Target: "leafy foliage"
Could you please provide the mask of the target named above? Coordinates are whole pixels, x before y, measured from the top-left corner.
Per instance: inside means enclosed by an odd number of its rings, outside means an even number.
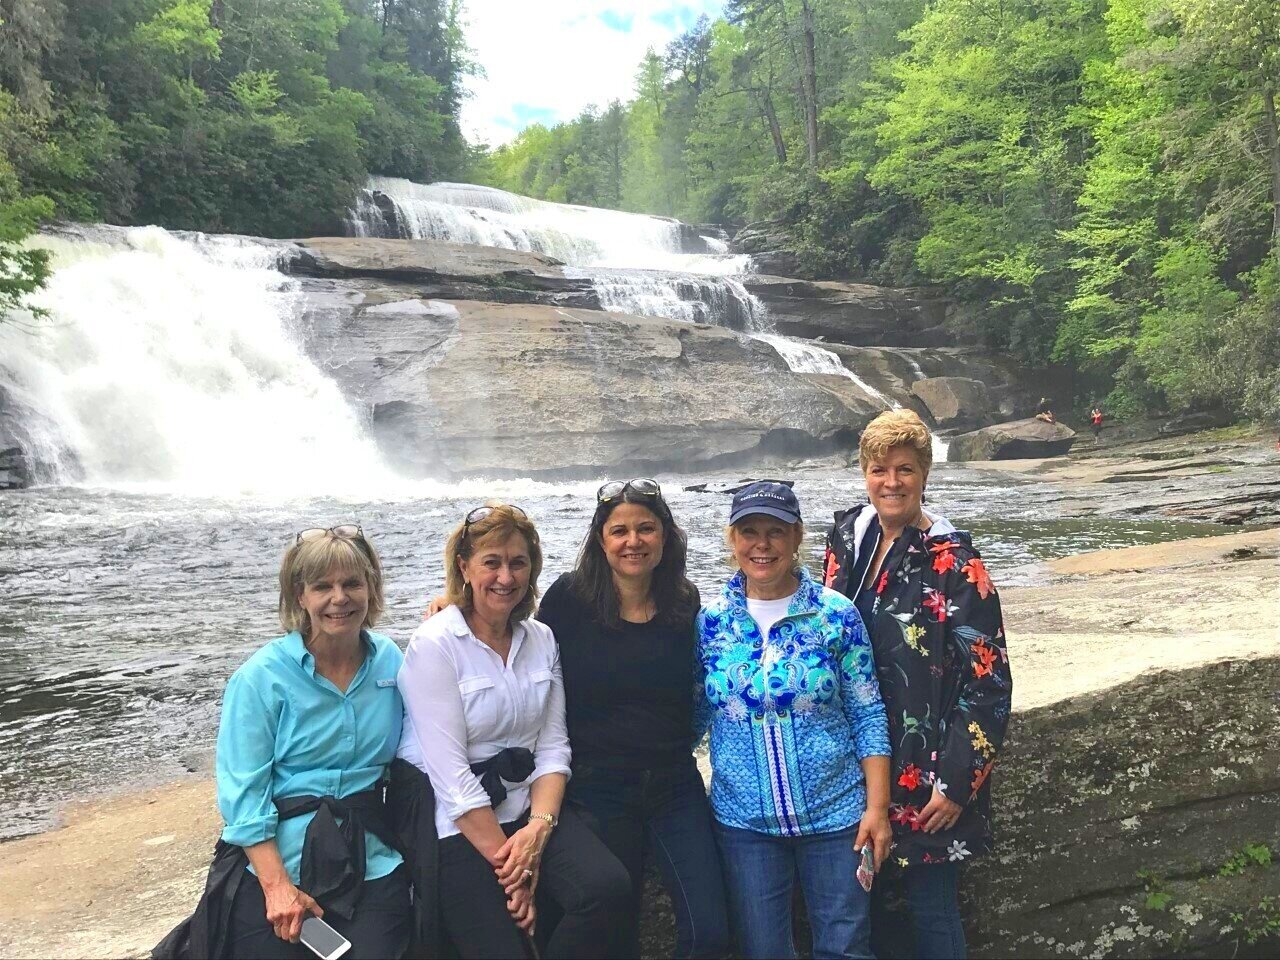
[[[703,22],[639,64],[633,101],[609,106],[610,127],[601,147],[601,115],[591,109],[570,124],[532,128],[494,154],[485,181],[520,193],[703,221],[773,220],[809,272],[889,284],[941,284],[960,304],[956,324],[1033,367],[1067,367],[1082,409],[1104,397],[1113,415],[1219,408],[1257,418],[1280,418],[1280,144],[1274,99],[1280,76],[1280,8],[1269,0],[910,0],[732,0],[723,20]],[[816,105],[816,152],[809,121]]]
[[[462,77],[474,68],[462,37],[461,0],[117,0],[111,4],[67,3],[57,0],[0,0],[0,80],[11,100],[0,155],[23,197],[44,197],[53,204],[46,216],[281,236],[340,231],[342,217],[370,171],[424,180],[465,177],[472,157],[457,125]]]

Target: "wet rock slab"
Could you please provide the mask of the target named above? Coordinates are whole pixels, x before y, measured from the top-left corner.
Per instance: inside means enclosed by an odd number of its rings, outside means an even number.
[[[772,347],[721,328],[646,317],[538,305],[410,299],[369,303],[330,290],[309,316],[307,350],[370,418],[372,434],[393,465],[410,476],[561,476],[594,475],[602,468],[645,470],[690,469],[845,449],[882,405],[845,379],[793,373]]]
[[[314,238],[296,242],[287,269],[293,274],[339,280],[364,280],[366,288],[383,281],[411,285],[411,295],[452,299],[479,299],[503,302],[523,302],[599,308],[600,304],[590,279],[566,277],[561,261],[535,253],[445,241],[365,238]]]
[[[1106,438],[1100,444],[1087,437],[1077,443],[1070,457],[1046,460],[1008,461],[997,467],[1052,482],[1042,495],[1061,515],[1083,517],[1159,517],[1234,525],[1280,524],[1280,452],[1275,449],[1269,436],[1220,441],[1213,434],[1119,443]]]
[[[993,405],[985,383],[976,379],[949,376],[921,379],[911,385],[912,393],[923,401],[938,427],[964,429],[980,426],[992,420]]]

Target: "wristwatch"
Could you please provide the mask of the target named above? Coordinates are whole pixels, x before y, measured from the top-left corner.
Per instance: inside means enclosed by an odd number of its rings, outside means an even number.
[[[558,818],[554,815],[549,813],[539,814],[531,814],[529,816],[530,821],[535,819],[545,821],[550,827],[555,828],[558,824]]]

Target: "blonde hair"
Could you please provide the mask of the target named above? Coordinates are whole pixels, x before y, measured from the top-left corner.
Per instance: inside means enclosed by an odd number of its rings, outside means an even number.
[[[375,550],[363,535],[351,538],[338,536],[330,532],[315,538],[297,542],[286,551],[279,571],[279,615],[282,628],[288,632],[298,631],[306,636],[311,630],[310,616],[297,599],[307,585],[316,583],[335,569],[344,573],[357,573],[363,577],[369,593],[367,612],[362,627],[367,628],[375,625],[385,609],[382,568]]]
[[[530,563],[530,578],[526,595],[513,610],[510,617],[511,622],[517,622],[530,616],[535,608],[538,595],[537,579],[542,570],[543,560],[539,535],[533,523],[521,513],[506,504],[487,502],[493,511],[487,516],[468,525],[464,521],[450,535],[443,550],[446,571],[445,602],[457,606],[465,613],[473,610],[473,599],[470,586],[464,582],[458,563],[459,558],[466,561],[481,547],[494,543],[504,543],[517,533],[523,536],[528,547]]]
[[[930,431],[915,411],[903,408],[882,412],[862,432],[859,444],[859,462],[864,474],[873,460],[883,460],[894,448],[905,448],[914,453],[921,471],[927,475],[931,468],[933,457]]]

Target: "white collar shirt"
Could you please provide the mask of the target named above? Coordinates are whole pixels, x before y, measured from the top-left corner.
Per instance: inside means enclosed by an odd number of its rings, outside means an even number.
[[[467,812],[490,806],[490,798],[469,765],[487,760],[506,748],[523,747],[534,753],[535,769],[528,779],[519,784],[507,784],[507,798],[493,810],[501,824],[513,821],[529,809],[529,785],[549,772],[569,775],[571,758],[565,716],[565,703],[558,647],[550,627],[531,619],[515,623],[507,662],[472,633],[461,611],[452,605],[420,625],[410,641],[396,682],[406,707],[399,756],[427,773],[435,793],[437,834],[441,838],[461,833],[455,821]]]

